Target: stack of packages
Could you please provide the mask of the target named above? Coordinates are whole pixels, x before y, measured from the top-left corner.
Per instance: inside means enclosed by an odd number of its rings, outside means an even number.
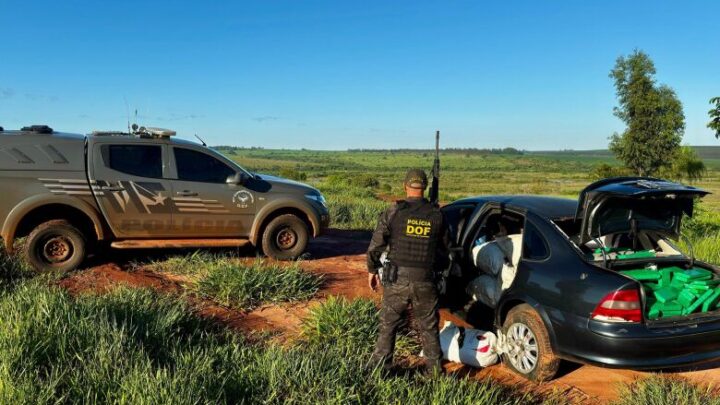
[[[621,271],[621,273],[641,282],[646,294],[647,318],[654,319],[670,317],[710,311],[720,307],[720,280],[710,271],[698,268],[687,270],[677,267],[669,267],[658,270],[650,268],[646,269]]]

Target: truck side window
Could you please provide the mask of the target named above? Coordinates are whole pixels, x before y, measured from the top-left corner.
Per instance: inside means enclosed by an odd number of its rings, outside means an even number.
[[[523,258],[531,260],[545,260],[549,255],[549,251],[547,243],[542,235],[535,225],[526,220],[523,238]]]
[[[215,183],[225,183],[228,177],[237,172],[219,160],[209,155],[193,150],[173,147],[177,169],[178,179],[185,181]]]
[[[162,155],[161,146],[147,145],[103,145],[101,148],[101,153],[106,166],[116,171],[135,176],[150,178],[162,178]]]

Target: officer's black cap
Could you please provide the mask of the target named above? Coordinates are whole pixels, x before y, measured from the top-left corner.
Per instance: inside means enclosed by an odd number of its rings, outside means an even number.
[[[424,170],[420,169],[410,169],[406,174],[404,183],[407,187],[417,189],[426,189],[428,185],[428,181],[427,176]]]

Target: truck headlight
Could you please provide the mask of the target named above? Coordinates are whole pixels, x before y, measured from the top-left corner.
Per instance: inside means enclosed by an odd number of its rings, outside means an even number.
[[[323,206],[323,207],[327,208],[327,205],[326,200],[322,194],[308,194],[304,196],[309,199],[317,202]]]

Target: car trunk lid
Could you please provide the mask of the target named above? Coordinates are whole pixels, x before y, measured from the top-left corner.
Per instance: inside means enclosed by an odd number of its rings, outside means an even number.
[[[580,195],[576,220],[581,220],[580,244],[584,244],[598,237],[618,233],[636,233],[640,231],[651,231],[663,236],[675,239],[679,236],[682,214],[692,216],[695,199],[705,196],[708,192],[694,187],[659,179],[643,177],[622,177],[602,180],[592,184],[583,190]]]

